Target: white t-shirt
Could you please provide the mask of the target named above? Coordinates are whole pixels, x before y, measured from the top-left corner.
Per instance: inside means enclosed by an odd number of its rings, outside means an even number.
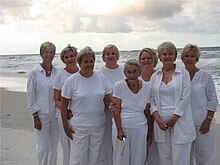
[[[70,121],[70,124],[74,126],[74,125],[83,126],[95,126],[106,123],[105,122],[105,116],[104,109],[105,105],[103,100],[106,94],[110,94],[110,91],[104,76],[96,72],[94,72],[92,76],[87,78],[82,76],[79,72],[77,72],[69,77],[65,82],[62,88],[62,97],[64,97],[71,100],[70,104],[70,108],[74,115],[73,116]]]
[[[110,69],[105,66],[102,67],[97,71],[104,75],[105,78],[111,91],[112,94],[113,92],[114,86],[116,82],[121,80],[125,78],[124,71],[123,73],[123,68],[124,67],[120,66],[115,69]]]
[[[213,111],[217,111],[217,105],[218,103],[217,96],[214,83],[212,77],[210,73],[204,70],[200,69],[199,71],[195,73],[194,77],[191,82],[191,104],[194,122],[195,125],[201,125],[205,118],[206,118],[207,112],[209,110]]]
[[[144,111],[146,107],[146,106],[150,101],[150,97],[151,87],[150,83],[144,81],[142,87],[139,92],[135,94],[131,91],[127,85],[125,80],[120,80],[122,81],[116,82],[116,83],[113,94],[113,97],[115,97],[121,100],[122,101],[121,106],[121,117],[122,127],[127,128],[137,128],[138,126],[146,124],[147,122],[146,115],[145,117]]]
[[[62,87],[67,78],[71,76],[72,74],[68,72],[64,69],[62,69],[62,70],[58,72],[58,73],[55,77],[53,85],[53,88],[61,91],[62,89]],[[59,117],[61,117],[60,113],[60,109],[59,111],[58,107],[55,108],[57,108],[57,112],[56,116]]]

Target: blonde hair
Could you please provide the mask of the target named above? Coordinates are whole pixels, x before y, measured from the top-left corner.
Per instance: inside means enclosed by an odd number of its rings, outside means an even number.
[[[119,56],[120,57],[118,48],[114,45],[112,44],[108,44],[110,45],[105,46],[103,50],[102,57],[103,61],[106,61],[104,60],[105,54],[109,49],[113,49],[116,54],[117,60],[119,60]]]
[[[153,64],[155,68],[158,62],[158,59],[155,51],[153,50],[155,49],[148,48],[144,48],[140,51],[139,55],[138,60],[140,63],[142,53],[145,52],[149,53],[149,54],[153,59]]]
[[[42,43],[40,47],[40,53],[41,57],[43,53],[45,50],[52,50],[55,56],[56,48],[56,46],[52,43],[48,41],[43,43]]]
[[[77,62],[80,66],[82,62],[82,60],[83,58],[88,55],[92,55],[92,56],[95,62],[95,54],[91,47],[87,46],[82,49],[80,51],[77,55]]]
[[[73,46],[72,47],[69,43],[67,46],[68,47],[66,47],[62,50],[60,55],[60,59],[64,62],[64,58],[65,54],[69,53],[71,50],[76,57],[77,55],[77,48]]]
[[[158,49],[158,57],[160,57],[162,52],[164,48],[167,48],[173,51],[176,57],[177,57],[177,49],[175,45],[171,42],[169,41],[167,41],[162,43],[158,46],[157,51]]]
[[[187,46],[186,44],[181,53],[181,59],[182,61],[186,53],[192,50],[196,57],[196,62],[198,62],[200,57],[201,52],[200,51],[199,47],[196,45],[191,44],[187,44]]]

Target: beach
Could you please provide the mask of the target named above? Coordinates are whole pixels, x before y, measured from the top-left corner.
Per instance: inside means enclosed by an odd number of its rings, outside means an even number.
[[[0,87],[1,98],[0,96],[1,108],[1,139],[1,165],[10,165],[14,164],[19,165],[27,165],[31,164],[33,165],[37,165],[37,160],[35,146],[35,136],[32,122],[32,118],[27,109],[27,98],[25,92],[20,92],[8,91]],[[219,118],[218,120],[218,124],[217,141],[216,146],[217,144],[217,163],[220,164],[220,131]],[[59,143],[58,156],[58,165],[62,165],[62,151],[61,146]],[[217,112],[218,118],[220,112]]]

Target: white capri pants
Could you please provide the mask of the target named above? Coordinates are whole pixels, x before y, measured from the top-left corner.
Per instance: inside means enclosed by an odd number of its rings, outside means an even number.
[[[56,165],[57,163],[57,151],[58,147],[59,133],[58,118],[56,118],[56,111],[55,107],[50,107],[49,114],[43,114],[39,112],[38,113],[39,117],[41,121],[42,126],[41,130],[37,130],[35,129],[37,143],[36,146],[38,162],[39,165]]]
[[[76,126],[72,127],[75,132],[73,135],[73,140],[70,141],[70,165],[97,165],[100,152],[100,148],[102,143],[105,129],[104,124],[97,126]]]
[[[199,130],[200,128],[200,126],[196,126],[196,138],[193,142],[192,144],[191,157],[191,165],[193,165],[195,160],[196,164],[197,165],[216,165],[216,145],[217,127],[215,122],[213,123],[211,123],[209,132],[205,134],[201,134]]]
[[[126,136],[125,145],[124,150],[123,147],[122,149],[123,145],[120,145],[118,148],[118,152],[117,150],[113,150],[113,154],[115,152],[118,154],[116,160],[113,160],[113,165],[144,165],[146,164],[147,148],[147,134],[148,129],[147,125],[143,125],[136,128],[123,128]],[[115,143],[119,143],[121,142],[117,142]],[[118,139],[115,140],[119,141]]]
[[[69,165],[70,155],[70,139],[66,134],[63,127],[62,119],[60,116],[58,120],[59,124],[60,138],[60,140],[63,152],[63,165]]]
[[[190,155],[191,145],[192,143],[175,144],[173,141],[173,130],[169,131],[168,129],[166,132],[165,130],[165,142],[157,142],[157,144],[159,155],[159,164],[162,165],[189,165],[190,163]]]

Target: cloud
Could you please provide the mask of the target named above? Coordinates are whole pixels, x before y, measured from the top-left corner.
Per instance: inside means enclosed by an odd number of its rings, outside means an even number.
[[[77,32],[117,33],[144,32],[179,32],[183,33],[186,32],[214,34],[220,32],[220,7],[220,1],[214,1],[168,0],[113,0],[109,1],[105,0],[57,0],[2,0],[1,24],[15,24],[16,22],[20,25],[23,24],[35,28],[51,29],[52,31],[76,33]]]

